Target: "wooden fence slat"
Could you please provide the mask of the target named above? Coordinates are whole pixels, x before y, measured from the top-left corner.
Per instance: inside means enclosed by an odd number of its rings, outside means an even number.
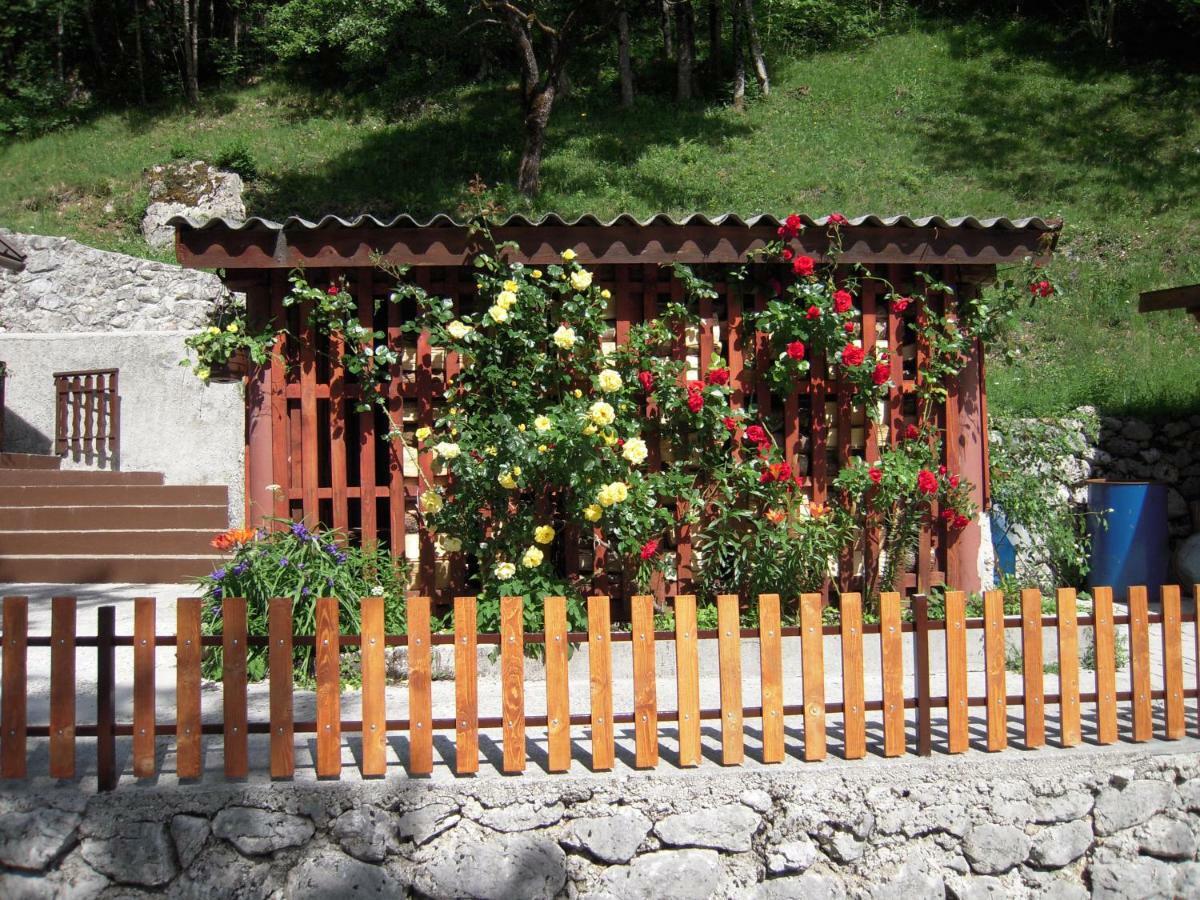
[[[76,685],[75,635],[76,631],[76,598],[67,596],[52,598],[51,644],[49,769],[51,777],[69,779],[75,777]]]
[[[1118,740],[1118,714],[1116,701],[1115,654],[1115,638],[1112,593],[1110,587],[1095,587],[1093,591],[1095,676],[1097,689],[1097,720],[1098,726],[1097,739],[1099,744],[1111,744]]]
[[[609,596],[597,595],[588,598],[589,659],[591,706],[592,768],[597,771],[608,770],[613,767],[615,750],[614,743],[611,659],[610,606]]]
[[[914,654],[915,684],[917,707],[917,730],[918,756],[930,756],[932,752],[932,721],[929,641],[930,623],[928,615],[928,596],[920,592],[913,599],[912,604],[914,628]]]
[[[339,600],[332,597],[320,597],[316,605],[316,718],[318,731],[316,741],[316,773],[318,777],[338,777],[341,771]]]
[[[721,709],[722,763],[726,765],[740,765],[744,759],[743,713],[742,708],[739,600],[738,595],[725,594],[717,596],[718,614],[718,643]]]
[[[650,595],[637,595],[631,598],[631,631],[633,666],[635,737],[635,765],[639,768],[653,768],[659,763],[654,626],[654,597]]]
[[[133,772],[136,778],[153,777],[155,770],[155,697],[155,664],[156,606],[155,599],[151,597],[141,597],[134,600],[133,745]]]
[[[1024,724],[1025,746],[1029,748],[1042,747],[1045,742],[1044,707],[1044,674],[1042,632],[1042,597],[1039,589],[1022,589],[1021,594],[1024,707]]]
[[[880,595],[880,625],[884,735],[884,756],[893,757],[904,755],[906,748],[906,721],[903,673],[903,635],[901,615],[901,595],[897,592],[885,592]]]
[[[984,624],[987,707],[987,750],[992,753],[1005,749],[1008,745],[1008,730],[1006,672],[1006,635],[1004,621],[1004,592],[999,590],[992,590],[984,593]]]
[[[331,371],[329,383],[328,421],[330,474],[330,486],[334,529],[342,535],[346,534],[349,528],[346,429],[345,373],[342,361],[344,349],[344,339],[340,334],[330,335],[331,351]]]
[[[1057,592],[1057,599],[1060,714],[1060,742],[1063,747],[1077,746],[1081,740],[1079,689],[1080,672],[1079,667],[1077,612],[1077,595],[1074,589],[1060,588]]]
[[[806,593],[801,596],[800,613],[803,691],[804,701],[804,757],[806,761],[815,761],[824,759],[826,755],[826,736],[824,682],[824,643],[821,611],[822,597],[817,593]]]
[[[386,776],[387,729],[386,724],[386,679],[384,610],[385,598],[381,596],[366,596],[361,599],[361,645],[362,759],[361,772],[364,777]],[[410,605],[408,625],[412,626],[412,609]],[[410,645],[410,662],[412,657],[412,649]]]
[[[1130,586],[1128,594],[1130,622],[1129,626],[1132,703],[1132,740],[1136,742],[1149,741],[1152,737],[1152,707],[1150,671],[1148,610],[1148,598],[1145,586]]]
[[[176,619],[176,773],[181,780],[199,778],[202,773],[201,690],[201,621],[202,601],[198,598],[182,598],[177,601]]]
[[[525,744],[524,679],[524,646],[523,597],[506,596],[501,598],[501,670],[503,718],[503,772],[510,774],[524,771],[526,760]]]
[[[222,602],[222,659],[224,743],[224,769],[227,778],[242,778],[248,775],[247,708],[247,604],[245,598],[224,598]]]
[[[866,756],[864,665],[862,627],[862,604],[861,595],[857,593],[843,593],[840,598],[843,699],[844,753],[845,759],[858,759]]]
[[[311,527],[315,527],[319,520],[318,498],[319,478],[317,452],[318,436],[316,384],[316,330],[311,323],[311,302],[306,301],[301,305],[302,325],[300,352],[300,363],[301,397],[299,410],[300,416],[300,465],[303,518]]]
[[[366,545],[378,540],[378,523],[376,493],[377,486],[376,473],[376,449],[377,439],[375,410],[359,412],[359,464],[361,539]],[[354,289],[359,313],[359,324],[370,331],[374,332],[374,301],[372,276],[357,279]],[[403,545],[396,545],[393,538],[391,550],[394,555],[403,555]],[[425,272],[424,267],[418,267],[418,272]],[[369,341],[374,346],[374,339]]]
[[[118,782],[115,747],[115,606],[101,606],[97,611],[97,646],[96,665],[97,679],[96,758],[98,789],[103,792],[113,790]]]
[[[548,768],[552,773],[569,771],[571,760],[569,687],[568,672],[568,631],[566,598],[561,596],[546,597],[544,618],[547,713],[547,736]]]
[[[701,759],[701,741],[698,656],[696,635],[697,627],[696,601],[694,595],[682,594],[674,597],[675,623],[675,636],[679,749],[679,766],[699,766]]]
[[[782,763],[785,756],[785,724],[783,710],[783,678],[780,599],[778,594],[761,594],[759,598],[759,627],[763,763]]]
[[[433,732],[431,687],[432,681],[430,631],[431,602],[429,596],[415,596],[408,599],[407,622],[409,642],[408,649],[408,677],[410,730],[409,769],[411,774],[427,775],[432,773],[433,757],[432,730]]]
[[[1196,617],[1193,627],[1193,638],[1194,644],[1197,693],[1197,731],[1200,732],[1200,584],[1195,584],[1193,588],[1193,594]]]
[[[0,704],[0,778],[26,778],[28,601],[27,597],[10,596],[3,599],[3,649]]]
[[[1168,740],[1178,740],[1185,736],[1183,689],[1182,633],[1180,588],[1173,585],[1164,585],[1161,590],[1163,616],[1162,633],[1164,668],[1165,714],[1165,735]]]
[[[476,619],[476,597],[455,597],[454,606],[455,644],[456,752],[455,771],[460,775],[478,772],[478,737]]]
[[[269,677],[270,773],[273,778],[291,778],[294,774],[294,681],[292,600],[286,597],[273,597],[269,599],[268,614],[269,649],[268,654]]]
[[[947,686],[948,750],[953,754],[965,752],[969,747],[967,664],[967,649],[965,619],[965,594],[960,591],[946,591],[945,604],[946,618],[945,623]]]

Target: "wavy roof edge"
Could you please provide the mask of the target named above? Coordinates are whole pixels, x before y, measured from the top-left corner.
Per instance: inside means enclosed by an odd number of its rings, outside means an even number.
[[[199,219],[178,215],[166,221],[168,226],[198,230],[221,228],[232,231],[257,231],[318,230],[336,228],[400,228],[466,227],[467,223],[442,212],[425,220],[403,213],[387,220],[371,215],[361,215],[349,220],[332,214],[324,216],[315,222],[295,215],[281,222],[255,216],[239,221],[219,217]],[[627,213],[606,221],[589,214],[571,220],[552,213],[535,219],[520,215],[512,215],[498,223],[496,227],[584,226],[597,227],[631,226],[709,226],[778,227],[783,221],[769,213],[743,217],[732,212],[712,217],[697,213],[680,218],[658,214],[640,220]],[[1034,217],[1012,219],[1005,217],[980,218],[968,216],[946,218],[941,216],[910,217],[906,215],[884,216],[871,214],[848,218],[848,226],[964,229],[979,230],[1057,232],[1063,227],[1061,219]],[[824,227],[828,222],[829,216],[817,218],[800,215],[806,226]]]

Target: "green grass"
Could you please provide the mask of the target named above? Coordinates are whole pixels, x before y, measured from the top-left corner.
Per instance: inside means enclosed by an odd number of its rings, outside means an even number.
[[[1200,409],[1200,330],[1184,314],[1138,316],[1137,291],[1200,280],[1200,78],[1152,68],[1121,68],[1090,47],[1075,46],[1031,26],[957,26],[933,23],[856,50],[773,59],[774,92],[742,114],[716,103],[679,107],[659,96],[641,97],[632,112],[614,108],[610,72],[600,88],[578,90],[555,107],[542,194],[531,211],[560,213],[821,212],[1063,216],[1066,225],[1053,270],[1067,293],[1032,310],[1011,365],[993,359],[989,374],[993,411],[1049,415],[1089,402],[1104,411],[1167,414]],[[133,224],[144,202],[141,171],[178,153],[210,159],[239,138],[247,142],[261,173],[249,189],[250,212],[268,216],[444,211],[455,208],[467,180],[477,172],[490,183],[512,181],[521,145],[512,83],[453,88],[392,108],[301,91],[269,81],[210,97],[199,114],[176,108],[101,115],[72,130],[0,147],[0,223],[18,230],[68,234],[102,247],[146,254]],[[500,188],[510,210],[526,209],[508,188]]]

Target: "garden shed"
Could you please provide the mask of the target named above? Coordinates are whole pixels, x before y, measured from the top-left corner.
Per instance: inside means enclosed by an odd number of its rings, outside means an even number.
[[[431,346],[427,336],[402,330],[414,311],[404,303],[376,303],[395,289],[397,266],[411,267],[403,276],[465,313],[488,307],[477,293],[472,257],[479,249],[479,232],[468,224],[441,214],[423,222],[412,217],[268,221],[175,220],[177,257],[184,266],[219,270],[228,289],[246,294],[250,322],[284,324],[272,364],[250,370],[246,394],[247,523],[272,515],[323,523],[362,541],[381,541],[416,562],[416,590],[446,599],[461,587],[462,571],[422,529],[416,514],[422,474],[433,479],[432,458],[410,435],[438,418],[447,379],[455,377],[460,360]],[[890,377],[877,422],[849,402],[853,390],[819,357],[786,395],[771,394],[760,375],[768,352],[763,336],[745,327],[744,316],[763,307],[791,275],[790,266],[760,254],[780,236],[786,221],[767,216],[726,216],[579,219],[510,217],[491,228],[496,243],[508,245],[507,260],[548,267],[570,250],[609,293],[606,342],[621,344],[634,324],[655,317],[666,303],[689,299],[673,264],[686,264],[705,276],[714,291],[695,302],[700,325],[679,335],[673,352],[686,361],[689,378],[702,378],[716,356],[729,369],[733,409],[752,400],[815,504],[825,502],[835,473],[857,456],[869,462],[901,439],[916,414],[918,374],[926,347],[886,298],[880,283],[862,279],[852,310],[864,349],[886,361]],[[861,267],[943,316],[977,295],[1001,268],[1046,260],[1053,249],[1062,223],[1038,219],[919,218],[864,216],[837,220],[838,271]],[[340,284],[358,299],[362,325],[374,326],[397,356],[385,386],[387,411],[356,412],[360,388],[331,351],[330,338],[314,330],[302,305],[285,305],[290,273],[301,267],[310,283]],[[943,463],[969,481],[977,508],[988,507],[984,350],[975,339],[933,416],[944,433]],[[943,583],[968,591],[980,589],[980,517],[955,530],[933,514],[922,525],[919,549],[900,587],[918,591]],[[791,252],[826,261],[834,235],[830,219],[799,217],[805,227],[787,235]],[[566,554],[567,571],[605,571],[604,549],[579,530],[570,536],[580,552]],[[676,534],[677,569],[667,592],[689,592],[692,556],[685,526]],[[849,588],[864,562],[843,559],[838,579]],[[385,440],[393,422],[403,423],[404,442]],[[607,585],[615,596],[626,594],[621,585]]]

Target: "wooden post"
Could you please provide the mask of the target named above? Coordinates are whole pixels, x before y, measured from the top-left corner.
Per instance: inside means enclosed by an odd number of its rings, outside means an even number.
[[[701,760],[701,744],[698,658],[696,632],[697,627],[696,604],[694,595],[677,595],[675,599],[675,629],[679,749],[679,766],[684,767],[699,765]]]
[[[759,627],[763,754],[763,763],[782,763],[785,755],[785,725],[783,711],[783,682],[780,601],[778,594],[764,594],[759,596]]]
[[[226,778],[245,778],[248,773],[248,758],[247,663],[247,606],[245,598],[223,598],[222,603],[222,671],[224,738],[224,765]]]
[[[0,698],[0,778],[26,778],[27,700],[27,656],[28,602],[27,597],[14,597],[3,598],[3,625],[2,694]]]
[[[1079,692],[1079,666],[1077,612],[1077,596],[1074,589],[1063,588],[1057,591],[1057,627],[1059,654],[1059,664],[1061,743],[1063,747],[1076,746],[1081,740]]]
[[[631,614],[631,631],[633,668],[636,766],[640,768],[654,768],[658,762],[657,701],[655,675],[654,597],[650,595],[639,595],[632,598]]]
[[[1152,711],[1149,646],[1148,601],[1147,592],[1145,586],[1130,586],[1129,591],[1129,632],[1133,731],[1132,738],[1136,743],[1152,739]]]
[[[891,757],[904,755],[906,747],[906,719],[903,674],[903,635],[899,592],[885,592],[880,595],[880,627],[884,717],[884,756]]]
[[[202,773],[201,678],[202,647],[201,642],[201,613],[202,601],[198,598],[179,598],[176,607],[176,771],[180,779],[198,779]],[[289,659],[289,680],[292,674]]]
[[[385,598],[381,596],[368,596],[361,598],[360,628],[362,637],[361,650],[362,699],[362,773],[364,777],[378,777],[386,775],[387,728],[386,723],[386,680],[384,608]],[[412,682],[410,649],[410,691]],[[412,621],[410,608],[410,630]]]
[[[967,659],[965,616],[965,594],[960,591],[947,591],[945,595],[945,633],[947,693],[948,749],[953,754],[965,752],[969,746]]]
[[[75,657],[76,599],[64,596],[52,598],[50,747],[50,773],[52,777],[69,779],[75,776],[76,724],[76,661]]]
[[[1168,740],[1178,740],[1185,736],[1183,682],[1181,609],[1180,590],[1178,586],[1162,586],[1161,591],[1163,613],[1162,640],[1164,664],[1165,711],[1166,726],[1165,735]]]
[[[546,597],[544,615],[547,712],[548,769],[552,772],[564,772],[569,769],[571,760],[569,688],[568,671],[567,610],[565,596]]]
[[[503,770],[507,775],[524,771],[526,762],[525,743],[525,718],[523,685],[524,667],[524,647],[523,596],[506,596],[501,598],[501,667],[503,734]]]
[[[98,609],[97,634],[97,776],[99,791],[109,791],[115,788],[118,780],[115,749],[115,606],[103,606]]]
[[[339,602],[336,597],[321,597],[316,600],[316,717],[318,732],[316,742],[316,773],[318,777],[338,777],[341,771]]]
[[[269,667],[270,771],[272,778],[291,778],[294,773],[294,724],[292,600],[285,597],[272,597],[269,602],[268,620],[269,642],[268,663]]]
[[[744,759],[744,742],[742,708],[739,603],[739,596],[726,594],[717,596],[718,610],[718,640],[722,749],[722,764],[727,765],[740,765]]]
[[[476,597],[456,597],[454,603],[456,723],[456,773],[460,775],[478,772],[477,656],[476,651]]]
[[[609,608],[609,598],[605,596],[593,596],[588,598],[589,655],[591,704],[592,766],[595,771],[609,770],[613,767],[615,751],[614,742],[611,665],[611,642]]]
[[[432,773],[432,723],[430,621],[430,598],[426,596],[413,596],[408,601],[408,637],[410,745],[410,774],[427,775]]]
[[[821,613],[822,595],[817,593],[806,593],[801,596],[800,613],[803,691],[804,703],[804,757],[806,761],[824,760],[826,754],[826,743],[824,661],[823,655],[824,643]]]
[[[914,659],[916,680],[918,756],[930,756],[932,752],[932,738],[930,676],[928,599],[925,594],[917,594],[912,601],[914,628]]]
[[[841,635],[844,739],[844,755],[846,759],[859,759],[866,755],[864,668],[862,627],[862,602],[860,593],[848,593],[841,594]]]
[[[1118,720],[1115,687],[1115,638],[1112,593],[1109,587],[1097,587],[1093,589],[1095,675],[1097,690],[1098,743],[1108,745],[1118,740]]]
[[[994,590],[984,593],[985,663],[987,694],[987,748],[989,752],[996,752],[1007,748],[1007,693],[1005,655],[1006,647],[1004,617],[1004,595],[1002,591]]]
[[[136,778],[145,778],[153,776],[155,771],[155,712],[155,663],[156,605],[154,597],[135,598],[134,651],[133,771]]]

